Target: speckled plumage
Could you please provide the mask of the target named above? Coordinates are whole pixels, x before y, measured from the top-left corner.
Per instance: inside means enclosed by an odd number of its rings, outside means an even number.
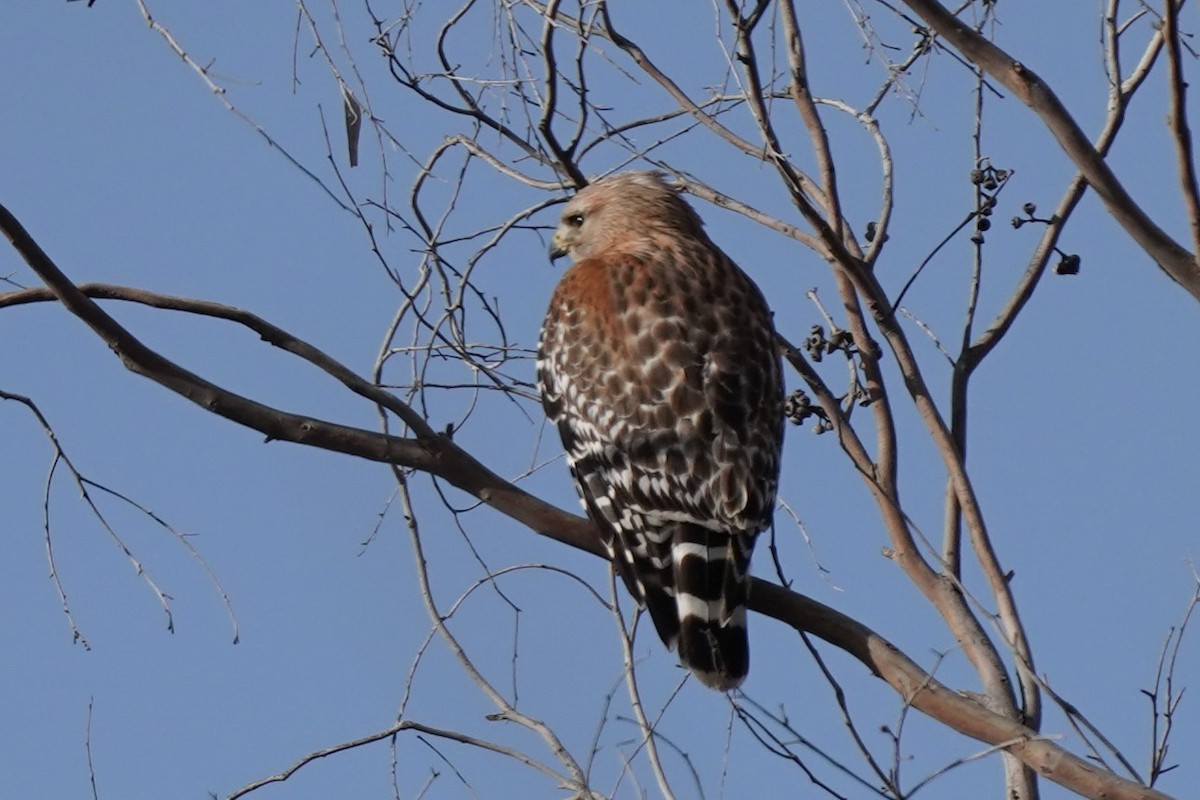
[[[647,608],[662,639],[707,686],[723,690],[738,686],[749,668],[745,615],[749,561],[756,535],[771,524],[783,431],[781,368],[768,307],[756,285],[706,236],[697,213],[655,172],[627,172],[585,187],[567,204],[551,245],[551,257],[570,253],[574,262],[555,289],[542,331],[537,367],[544,408],[559,430],[583,505],[602,533],[613,560],[631,594]]]

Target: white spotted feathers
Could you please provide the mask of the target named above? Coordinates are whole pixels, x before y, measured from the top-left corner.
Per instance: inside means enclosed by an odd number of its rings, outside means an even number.
[[[560,433],[584,508],[601,531],[616,568],[633,596],[647,608],[662,639],[703,683],[720,691],[735,688],[749,668],[745,613],[750,558],[756,536],[772,522],[783,433],[783,387],[770,312],[758,287],[705,235],[698,215],[656,172],[631,172],[610,177],[584,188],[567,204],[550,246],[551,257],[570,254],[574,262],[555,290],[541,333],[537,369],[545,411]]]

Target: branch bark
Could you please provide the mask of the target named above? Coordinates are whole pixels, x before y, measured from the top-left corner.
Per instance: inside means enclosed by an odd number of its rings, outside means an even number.
[[[1111,215],[1166,274],[1178,283],[1194,297],[1200,300],[1200,265],[1196,257],[1157,225],[1133,199],[1048,84],[1033,71],[959,19],[936,0],[904,0],[905,4],[965,57],[996,79],[1036,113],[1100,198]]]
[[[1187,85],[1183,72],[1178,15],[1182,3],[1178,0],[1166,0],[1163,16],[1162,34],[1165,41],[1168,63],[1170,110],[1168,120],[1176,151],[1182,193],[1191,229],[1193,245],[1200,253],[1200,197],[1193,154],[1192,136],[1188,125],[1186,105]]]
[[[32,290],[0,297],[0,306],[14,304],[13,295],[25,302],[54,298],[91,327],[111,347],[129,370],[155,381],[212,412],[277,439],[313,446],[427,472],[443,479],[540,534],[604,558],[599,538],[590,521],[551,505],[507,482],[449,439],[432,432],[424,423],[413,427],[417,438],[398,437],[293,414],[239,396],[190,372],[147,347],[98,306],[87,290],[72,283],[7,209],[0,204],[0,227],[20,254],[46,284],[49,292],[35,296]],[[753,579],[749,608],[783,622],[800,632],[808,632],[849,653],[895,689],[908,704],[960,733],[1006,750],[1041,775],[1085,797],[1113,800],[1171,800],[1168,796],[1088,763],[1015,721],[991,711],[967,695],[949,689],[869,627],[808,597],[760,579]],[[91,293],[120,297],[120,287],[92,287]],[[144,299],[166,297],[138,291]],[[346,369],[329,358],[328,367]],[[201,303],[173,298],[176,304]],[[236,319],[246,325],[253,314]]]

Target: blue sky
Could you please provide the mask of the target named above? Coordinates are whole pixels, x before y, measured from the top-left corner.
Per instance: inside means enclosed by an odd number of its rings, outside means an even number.
[[[139,501],[186,535],[230,597],[241,635],[237,645],[218,590],[174,535],[94,491],[116,532],[171,599],[174,634],[153,593],[90,513],[60,466],[49,501],[56,569],[89,650],[73,642],[46,560],[42,497],[54,452],[33,417],[16,403],[0,404],[0,496],[6,557],[0,561],[0,797],[90,797],[85,725],[100,798],[224,796],[317,750],[384,729],[394,721],[419,652],[407,718],[504,742],[551,763],[552,757],[532,735],[484,718],[495,710],[430,633],[407,535],[395,508],[372,535],[395,490],[385,466],[260,438],[126,371],[103,343],[62,308],[44,303],[0,312],[0,390],[31,396],[51,423],[68,455],[87,477]],[[1196,302],[1165,278],[1088,197],[1062,241],[1083,259],[1079,277],[1047,276],[1020,322],[974,379],[969,465],[1001,559],[1010,570],[1041,673],[1144,770],[1150,718],[1146,697],[1165,636],[1181,620],[1195,583],[1200,378],[1192,368],[1200,327]],[[251,309],[368,375],[401,298],[371,252],[358,222],[220,103],[144,22],[134,2],[31,3],[0,25],[0,198],[76,282],[107,281]],[[581,583],[537,564],[572,571],[607,599],[610,585],[602,562],[542,539],[486,508],[451,518],[426,478],[411,481],[436,598],[447,608],[485,574],[471,549],[493,570],[530,565],[468,595],[451,624],[482,670],[585,760],[595,739],[597,787],[610,791],[638,737],[620,690],[621,654],[611,617]],[[943,625],[880,550],[887,542],[871,501],[831,437],[790,429],[781,496],[800,513],[823,576],[793,523],[779,518],[780,548],[796,588],[870,625],[914,657],[951,686],[974,691],[973,677]],[[229,98],[321,178],[331,181],[318,107],[323,109],[342,159],[338,89],[302,31],[293,86],[294,5],[217,3],[181,8],[162,2],[150,8],[229,91]],[[970,207],[970,83],[948,54],[937,53],[923,78],[919,105],[890,97],[879,116],[897,152],[897,216],[879,275],[892,292]],[[312,368],[226,323],[110,304],[105,307],[146,342],[190,369],[268,405],[374,429],[376,410]],[[1004,224],[1027,200],[1051,208],[1073,170],[1029,112],[1011,100],[990,105],[984,152],[1016,175],[1003,194],[990,246],[979,321],[989,321],[1022,269],[1036,234]],[[663,735],[688,751],[706,797],[817,792],[795,769],[762,753],[718,696],[690,682],[664,712]],[[1051,82],[1089,133],[1102,122],[1105,98],[1094,10],[1009,0],[1000,6],[999,40]],[[752,618],[754,665],[746,693],[769,709],[783,708],[801,733],[839,758],[854,759],[828,686],[790,630]],[[828,272],[813,254],[697,201],[715,239],[768,290],[785,336],[800,341],[821,316],[802,294],[811,286],[836,307]],[[561,796],[551,780],[510,760],[415,736],[400,739],[394,770],[403,796],[494,797]],[[1112,163],[1135,197],[1176,237],[1187,237],[1164,120],[1160,74],[1135,102]],[[530,348],[558,271],[546,264],[544,238],[524,231],[478,265],[477,284],[503,308],[509,341]],[[519,407],[485,393],[456,439],[500,473],[515,478],[559,450],[533,402]],[[392,751],[381,743],[328,758],[250,797],[391,797]],[[459,123],[423,109],[391,83],[367,44],[361,9],[341,9],[373,95],[372,104],[418,161]],[[881,80],[841,9],[807,29],[815,92],[860,103]],[[952,341],[966,295],[970,250],[962,238],[929,265],[904,303],[933,330]],[[701,133],[664,152],[715,185],[786,215],[784,197],[766,170],[728,157]],[[904,450],[902,491],[915,524],[939,537],[943,475],[895,381]],[[879,202],[874,146],[855,123],[827,112],[851,218],[865,224]],[[874,747],[884,754],[901,705],[892,691],[843,654],[824,648]],[[912,780],[984,748],[914,714],[906,719],[903,770]],[[476,172],[487,191],[464,197],[450,223],[464,230],[502,221],[541,196]],[[1200,718],[1189,692],[1178,714],[1164,790],[1183,797],[1197,782]],[[646,630],[635,647],[650,707],[663,707],[681,673]],[[662,43],[653,54],[665,68],[696,71],[695,91],[720,79],[719,50]],[[986,758],[931,783],[920,797],[960,797],[968,788],[997,787],[998,763]],[[577,508],[562,462],[552,462],[522,484],[563,508]],[[950,373],[928,337],[913,325],[907,329],[932,383],[944,396]],[[347,176],[360,196],[379,194],[378,155],[364,135],[363,165]],[[459,420],[476,397],[461,391],[434,394],[433,426]],[[381,245],[397,269],[415,269],[414,239],[396,232]],[[1178,676],[1185,685],[1200,663],[1200,631],[1183,639]],[[36,282],[14,252],[3,251],[0,274],[25,286]],[[394,194],[408,192],[414,162],[393,150]],[[1049,713],[1043,731],[1082,753],[1061,714]],[[695,794],[682,759],[668,754],[681,798]],[[598,173],[618,163],[602,150],[585,167]],[[700,18],[683,27],[704,42],[713,24]],[[654,107],[655,89],[643,85],[628,101]],[[787,131],[802,162],[807,151],[799,128]],[[655,30],[624,10],[632,34]],[[507,366],[531,381],[532,361]],[[653,792],[644,759],[633,772]],[[462,50],[485,68],[488,52]],[[629,777],[616,792],[638,796]],[[1068,796],[1046,783],[1044,797]]]

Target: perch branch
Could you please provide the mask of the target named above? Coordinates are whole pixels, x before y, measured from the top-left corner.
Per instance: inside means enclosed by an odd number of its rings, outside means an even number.
[[[446,437],[418,433],[418,439],[397,437],[288,413],[236,395],[174,364],[140,342],[67,278],[6,208],[0,205],[0,227],[32,269],[42,278],[56,298],[107,342],[129,370],[153,380],[217,414],[268,436],[427,472],[441,478],[538,533],[604,558],[600,540],[590,521],[561,510],[502,479]],[[1000,746],[1045,777],[1084,796],[1112,800],[1171,800],[1167,795],[1117,776],[1074,755],[1032,730],[943,685],[885,639],[861,623],[814,600],[761,579],[753,579],[749,601],[750,609],[781,621],[800,632],[809,632],[855,657],[898,692],[912,706],[957,731],[988,744]]]

